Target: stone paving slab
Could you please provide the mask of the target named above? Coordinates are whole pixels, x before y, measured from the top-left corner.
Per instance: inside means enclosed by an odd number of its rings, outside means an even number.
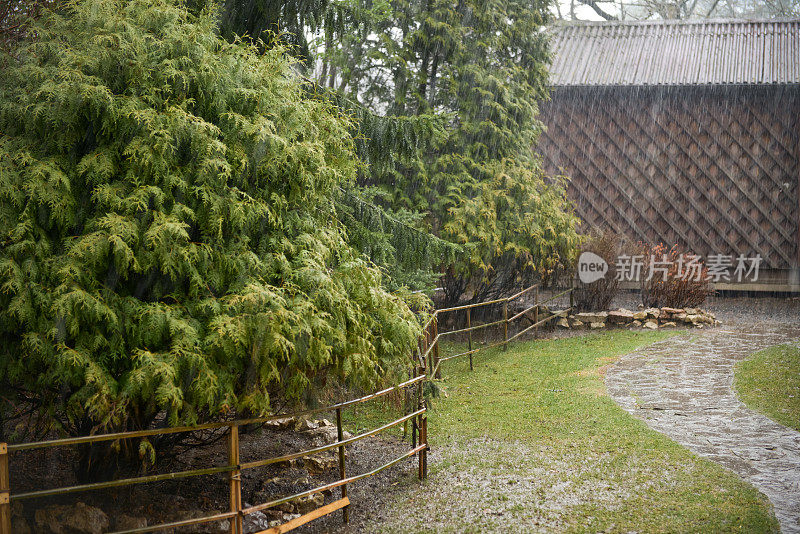
[[[778,344],[800,342],[800,325],[763,325],[722,327],[699,333],[694,333],[654,344],[622,357],[606,374],[606,385],[610,396],[627,411],[646,422],[650,427],[664,434],[698,454],[729,468],[751,483],[769,498],[784,533],[800,533],[800,433],[779,424],[747,408],[738,398],[733,388],[734,364],[759,350]]]

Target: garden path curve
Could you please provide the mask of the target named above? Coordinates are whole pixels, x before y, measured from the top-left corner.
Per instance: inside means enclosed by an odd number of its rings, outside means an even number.
[[[606,385],[610,396],[627,411],[646,422],[650,427],[668,436],[699,455],[710,459],[732,470],[756,487],[769,498],[784,533],[800,533],[800,433],[779,424],[747,408],[738,398],[733,388],[733,369],[736,362],[763,348],[787,342],[798,343],[800,339],[800,326],[762,325],[754,326],[725,326],[702,332],[695,332],[645,347],[623,357],[606,372]]]

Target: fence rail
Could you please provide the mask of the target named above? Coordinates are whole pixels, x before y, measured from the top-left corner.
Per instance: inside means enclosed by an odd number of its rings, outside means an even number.
[[[349,518],[348,509],[350,502],[347,496],[347,484],[372,476],[416,454],[419,464],[418,472],[420,479],[427,477],[427,410],[421,389],[422,383],[427,377],[422,367],[416,366],[413,378],[397,385],[362,397],[322,408],[272,416],[210,423],[200,425],[104,434],[8,445],[4,443],[0,444],[0,534],[11,534],[11,502],[22,500],[149,483],[166,480],[223,473],[229,473],[230,508],[228,512],[120,531],[113,534],[144,533],[173,528],[229,520],[231,534],[243,534],[243,519],[247,515],[314,494],[341,487],[341,499],[321,507],[277,527],[263,531],[269,533],[286,532],[319,517],[342,509],[345,523]],[[228,465],[144,476],[12,494],[10,485],[9,454],[38,449],[79,445],[221,428],[228,428]],[[241,471],[330,451],[338,448],[339,476],[337,481],[271,501],[243,508],[241,496]],[[329,412],[336,412],[337,440],[333,443],[280,456],[245,462],[240,462],[239,427],[293,417],[300,417]],[[346,463],[345,446],[376,434],[411,420],[415,429],[412,449],[391,461],[369,472],[346,477]],[[405,390],[412,387],[417,389],[417,409],[387,424],[345,439],[342,422],[342,409],[381,397],[394,391]]]
[[[469,355],[470,370],[473,370],[473,355],[478,352],[502,345],[506,351],[509,342],[513,341],[532,329],[536,329],[555,318],[564,316],[574,309],[573,291],[572,287],[543,300],[539,299],[539,285],[532,285],[508,297],[482,302],[457,306],[435,310],[425,329],[423,337],[426,343],[424,349],[421,353],[421,360],[428,362],[428,368],[433,370],[429,374],[436,378],[440,378],[440,366],[443,362]],[[444,336],[468,333],[468,350],[460,353],[441,358],[438,356],[439,342]],[[503,340],[477,348],[473,348],[472,333],[478,330],[503,324]],[[503,304],[503,319],[473,326],[471,314],[474,308]],[[438,318],[441,314],[460,311],[466,311],[466,327],[444,332],[438,332]],[[570,295],[570,306],[558,313],[539,320],[539,307],[565,295]],[[508,318],[508,307],[509,303],[532,291],[534,292],[533,304],[512,316]],[[532,324],[509,337],[508,328],[511,323],[532,312],[534,316]]]
[[[539,320],[538,316],[539,306],[566,294],[570,294],[570,307],[565,312],[572,309],[572,288],[540,302],[538,285],[532,285],[509,297],[436,310],[424,328],[418,344],[411,379],[365,396],[325,407],[263,417],[214,422],[205,424],[93,435],[16,444],[0,443],[0,534],[11,534],[11,503],[15,501],[103,489],[136,485],[189,477],[228,473],[230,511],[117,532],[113,534],[136,534],[199,524],[230,520],[230,534],[243,534],[244,516],[318,493],[340,488],[341,494],[339,499],[276,527],[260,532],[272,534],[286,532],[325,515],[342,509],[344,523],[348,522],[350,501],[347,495],[347,485],[374,475],[416,455],[418,459],[418,475],[420,479],[427,477],[427,453],[429,449],[427,425],[427,408],[422,389],[424,380],[440,377],[441,362],[469,355],[472,370],[474,353],[502,345],[507,348],[508,343],[558,316],[554,315]],[[46,448],[70,446],[225,428],[228,435],[228,461],[226,465],[128,478],[73,486],[16,493],[11,492],[9,461],[10,454]],[[330,483],[264,503],[243,507],[241,492],[241,474],[243,470],[257,468],[329,451],[338,449],[339,479]],[[240,462],[239,427],[293,417],[306,417],[321,413],[336,413],[337,440],[333,443],[280,456]],[[347,476],[345,447],[356,442],[408,421],[412,421],[412,449],[370,472]],[[414,387],[416,394],[416,409],[391,422],[345,439],[342,421],[342,409],[373,400],[395,391],[403,391]],[[439,342],[445,336],[468,333],[468,351],[439,359]],[[488,346],[472,349],[472,332],[503,324],[503,339]],[[474,308],[503,304],[503,319],[472,326],[471,315]],[[440,333],[438,329],[438,319],[443,313],[466,312],[466,327]],[[508,304],[533,290],[534,304],[508,318]],[[509,325],[532,311],[534,315],[533,323],[510,337],[508,333]]]

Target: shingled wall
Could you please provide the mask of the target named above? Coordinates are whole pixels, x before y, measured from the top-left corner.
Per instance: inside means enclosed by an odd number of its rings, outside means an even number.
[[[784,85],[555,87],[550,101],[541,104],[541,118],[547,127],[538,145],[547,173],[571,176],[568,193],[586,227],[613,228],[634,241],[676,243],[697,254],[761,254],[764,268],[783,271],[800,267],[800,85]]]

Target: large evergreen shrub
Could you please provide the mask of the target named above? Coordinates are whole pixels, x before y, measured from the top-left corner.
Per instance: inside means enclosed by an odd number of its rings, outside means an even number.
[[[403,362],[420,329],[406,298],[383,290],[380,272],[347,244],[333,201],[339,188],[353,182],[357,168],[348,122],[329,103],[310,97],[280,45],[265,50],[218,38],[214,13],[191,14],[170,0],[83,0],[68,4],[59,14],[46,13],[36,26],[36,40],[14,50],[0,81],[0,416],[24,402],[32,403],[68,433],[145,428],[153,424],[185,424],[226,413],[266,413],[292,401],[306,401],[330,378],[369,387]]]

